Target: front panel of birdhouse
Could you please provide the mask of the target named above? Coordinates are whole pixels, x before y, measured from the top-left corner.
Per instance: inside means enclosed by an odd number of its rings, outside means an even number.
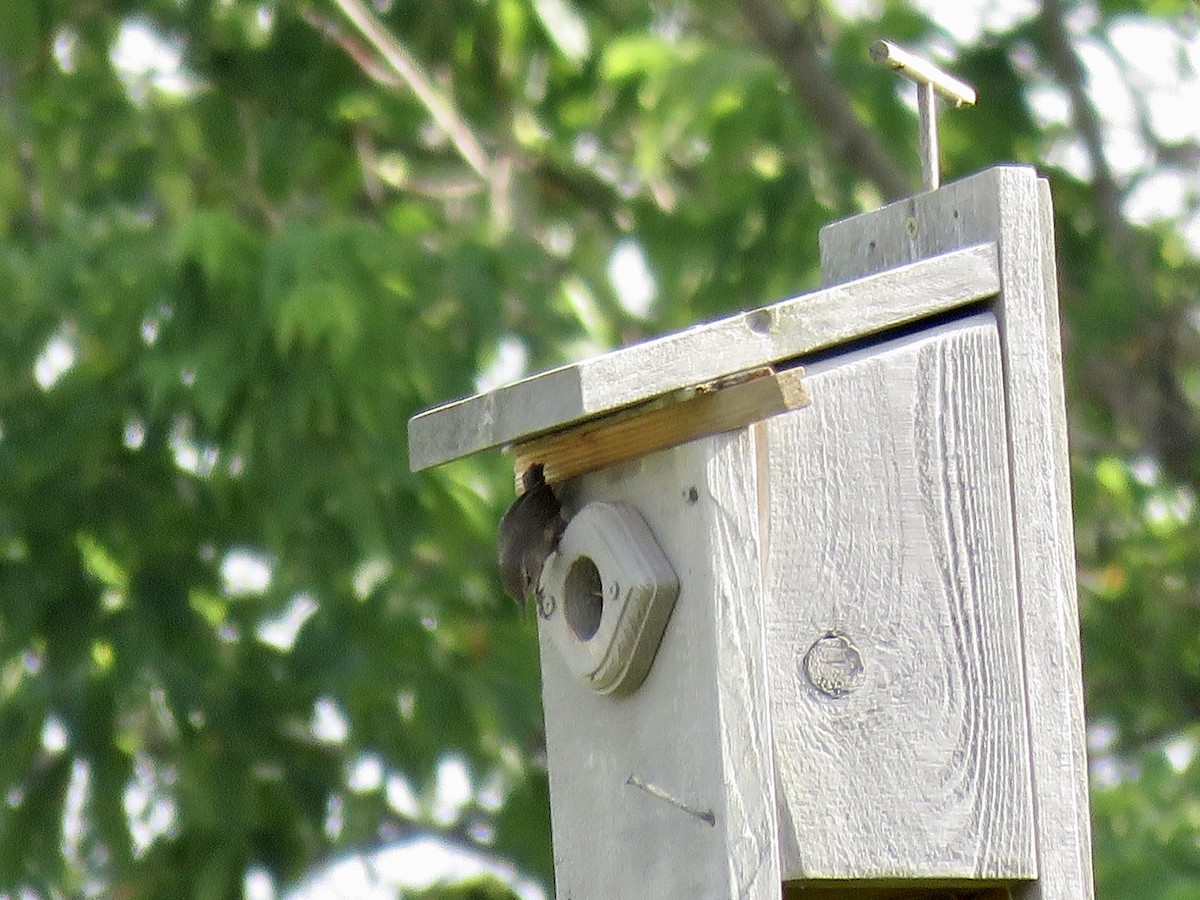
[[[560,489],[571,528],[580,517],[611,504],[637,512],[678,579],[678,593],[645,679],[623,691],[603,691],[583,676],[561,645],[579,618],[570,611],[580,601],[568,578],[546,577],[540,613],[540,644],[556,867],[556,896],[563,898],[779,898],[780,882],[776,845],[778,837],[763,656],[763,542],[759,505],[761,444],[753,427],[690,442],[574,479]],[[607,589],[624,577],[602,561],[604,615],[611,597]],[[603,629],[587,627],[580,636],[590,643],[601,638]],[[567,553],[588,552],[584,543]],[[606,542],[593,539],[602,554]]]

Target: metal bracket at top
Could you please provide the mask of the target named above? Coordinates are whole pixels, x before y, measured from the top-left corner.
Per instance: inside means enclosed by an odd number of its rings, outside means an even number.
[[[889,41],[877,40],[869,48],[871,58],[876,62],[903,75],[916,84],[918,89],[919,136],[923,189],[934,190],[940,186],[940,172],[936,115],[935,94],[939,94],[955,106],[972,105],[976,102],[976,92],[972,87],[943,71],[928,61],[909,52]]]

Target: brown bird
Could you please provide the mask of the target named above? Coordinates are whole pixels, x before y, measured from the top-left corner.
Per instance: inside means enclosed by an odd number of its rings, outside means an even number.
[[[499,527],[498,551],[501,579],[506,592],[517,602],[523,614],[526,602],[535,596],[539,578],[548,556],[555,550],[566,526],[561,514],[561,505],[552,488],[545,481],[543,464],[534,464],[523,475],[524,493],[516,499],[503,516]]]

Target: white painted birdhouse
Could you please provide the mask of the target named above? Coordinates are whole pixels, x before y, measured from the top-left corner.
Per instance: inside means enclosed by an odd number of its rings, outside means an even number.
[[[823,229],[820,254],[827,288],[552,371],[421,414],[410,425],[411,463],[416,470],[487,448],[511,444],[519,471],[540,463],[563,503],[568,528],[542,571],[538,598],[557,892],[561,900],[743,898],[816,897],[1008,897],[1026,900],[1079,900],[1092,896],[1079,640],[1050,201],[1047,185],[1028,167],[999,167]]]

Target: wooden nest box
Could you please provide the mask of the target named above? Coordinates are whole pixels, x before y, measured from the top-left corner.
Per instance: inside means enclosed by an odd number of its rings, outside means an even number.
[[[1049,189],[1029,167],[999,167],[824,228],[820,237],[824,289],[557,369],[421,414],[410,422],[411,465],[417,470],[486,448],[511,444],[519,471],[539,463],[562,501],[568,529],[542,572],[538,602],[557,893],[560,900],[771,898],[795,898],[1006,897],[1028,900],[1082,900],[1092,893],[1078,620]]]

